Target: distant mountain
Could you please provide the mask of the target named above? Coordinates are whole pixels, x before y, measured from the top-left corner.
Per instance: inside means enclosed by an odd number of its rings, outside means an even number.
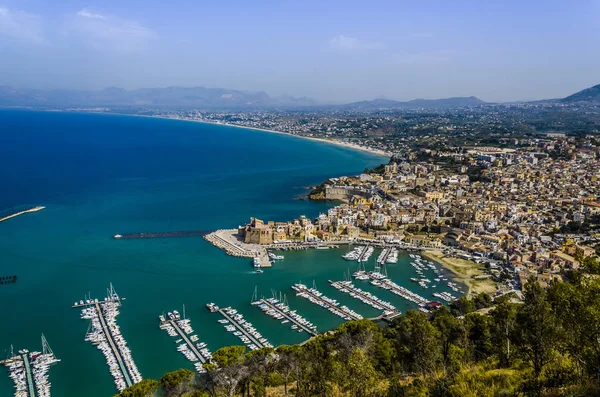
[[[379,99],[351,103],[343,105],[320,105],[313,98],[285,96],[273,97],[264,92],[251,92],[217,88],[195,87],[184,87],[148,88],[129,90],[116,87],[111,87],[98,91],[18,89],[7,86],[0,86],[0,106],[21,106],[59,108],[76,107],[128,107],[133,108],[146,107],[161,108],[232,109],[249,109],[298,108],[322,106],[328,108],[351,109],[414,109],[418,108],[439,109],[480,106],[487,103],[475,97],[458,97],[432,100],[418,99],[407,101],[398,101],[386,99]]]
[[[595,102],[600,102],[600,84],[583,90],[562,99],[561,102],[569,103],[576,102],[586,101]]]
[[[296,98],[288,96],[274,99],[264,92],[249,92],[217,88],[193,87],[188,88],[184,87],[150,88],[131,90],[113,87],[98,91],[52,90],[48,91],[38,90],[17,89],[5,86],[0,86],[0,106],[64,107],[159,107],[192,108],[230,109],[239,108],[268,108],[313,106],[317,103],[312,99],[304,97]]]
[[[418,108],[439,109],[443,109],[465,107],[473,107],[486,104],[487,103],[473,96],[468,97],[457,97],[431,100],[421,99],[417,99],[409,101],[398,101],[386,99],[377,99],[369,101],[363,101],[351,103],[342,106],[345,108],[352,109],[414,109]]]

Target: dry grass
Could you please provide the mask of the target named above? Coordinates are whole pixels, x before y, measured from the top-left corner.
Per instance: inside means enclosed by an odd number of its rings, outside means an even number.
[[[496,283],[490,279],[482,279],[476,280],[474,277],[486,275],[481,265],[475,262],[458,258],[447,256],[440,250],[430,250],[422,252],[422,255],[432,260],[438,261],[454,274],[458,280],[464,283],[468,288],[467,294],[484,292],[489,293],[493,293],[497,290]]]

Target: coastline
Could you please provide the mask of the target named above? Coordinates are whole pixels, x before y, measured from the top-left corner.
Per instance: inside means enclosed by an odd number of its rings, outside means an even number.
[[[377,149],[366,147],[337,140],[302,136],[280,131],[254,127],[234,124],[200,120],[193,120],[182,118],[162,116],[152,115],[145,115],[103,112],[89,112],[76,112],[79,113],[104,114],[112,115],[129,116],[181,121],[199,123],[239,128],[265,132],[284,135],[302,139],[310,140],[323,143],[335,145],[346,148],[370,153],[390,159],[392,155],[392,153]],[[60,110],[58,111],[71,112],[75,112],[77,111],[65,110]]]
[[[430,249],[421,252],[421,255],[431,260],[438,262],[444,266],[444,268],[452,272],[455,279],[465,284],[469,288],[465,295],[476,294],[483,292],[490,294],[493,294],[497,290],[496,285],[492,280],[487,278],[483,279],[475,279],[474,277],[486,275],[479,269],[480,265],[474,262],[458,258],[447,257],[439,250]]]

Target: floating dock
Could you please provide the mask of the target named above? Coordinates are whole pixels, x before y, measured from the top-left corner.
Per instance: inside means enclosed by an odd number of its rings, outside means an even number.
[[[35,388],[33,378],[31,374],[31,368],[27,354],[23,354],[22,357],[23,362],[26,373],[27,384],[29,393],[28,392],[29,397],[36,397],[35,394]]]
[[[212,356],[206,347],[206,344],[201,342],[196,344],[190,338],[198,337],[194,335],[188,338],[188,334],[194,333],[194,331],[189,324],[189,319],[181,319],[178,312],[174,311],[173,313],[169,313],[168,319],[163,316],[159,316],[161,329],[165,329],[170,336],[179,336],[185,343],[186,349],[180,345],[178,347],[178,351],[185,355],[190,361],[194,362],[198,361],[201,363],[195,363],[194,365],[198,373],[205,373],[204,365]],[[179,322],[185,322],[180,326]]]
[[[407,300],[417,304],[420,306],[424,306],[428,301],[428,300],[404,287],[400,286],[389,279],[383,274],[377,271],[371,272],[367,272],[363,270],[360,270],[354,273],[354,277],[358,279],[370,279],[372,285],[385,289]]]
[[[273,347],[264,337],[253,328],[252,324],[245,321],[242,315],[238,313],[235,309],[228,307],[217,311],[224,317],[226,322],[221,322],[225,325],[226,329],[230,326],[240,332],[240,339],[244,340],[242,336],[249,342],[244,342],[253,350],[265,347]]]
[[[43,334],[42,337],[42,352],[30,352],[27,350],[20,350],[16,356],[11,345],[11,356],[5,360],[0,361],[0,364],[7,366],[9,369],[9,374],[15,385],[15,397],[50,397],[50,390],[51,384],[48,379],[48,372],[51,365],[60,361],[54,355]]]
[[[347,320],[359,320],[363,318],[361,315],[344,306],[339,307],[339,303],[337,301],[325,296],[314,288],[309,289],[306,285],[300,284],[295,284],[291,288],[296,291],[297,296],[302,297],[328,310],[334,314]]]
[[[288,306],[279,301],[274,298],[266,299],[262,298],[257,300],[253,300],[252,305],[256,305],[267,314],[278,319],[284,319],[296,326],[298,330],[302,330],[315,337],[318,333],[315,326],[310,323],[305,319],[293,311],[290,310]],[[273,316],[267,312],[272,311],[277,317]]]
[[[391,303],[384,301],[372,294],[354,286],[350,281],[336,281],[336,282],[329,280],[329,283],[335,288],[340,291],[348,294],[352,297],[376,309],[383,310],[385,315],[392,315],[400,312]]]
[[[119,308],[123,299],[118,296],[111,283],[110,287],[107,291],[107,296],[102,302],[95,299],[87,299],[73,305],[74,308],[83,307],[81,317],[90,320],[90,327],[86,335],[85,340],[91,342],[101,350],[105,356],[111,373],[114,377],[117,388],[120,391],[137,383],[142,381],[142,377],[132,358],[131,353],[124,338],[120,332],[119,327],[116,322],[116,317],[119,313]]]

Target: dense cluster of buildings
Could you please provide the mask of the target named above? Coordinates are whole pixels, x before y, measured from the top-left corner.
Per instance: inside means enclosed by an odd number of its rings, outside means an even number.
[[[455,247],[473,257],[493,258],[512,269],[523,282],[533,274],[543,284],[559,279],[561,270],[579,268],[585,258],[595,256],[600,234],[600,229],[594,229],[600,222],[600,148],[595,146],[576,148],[560,137],[549,137],[538,140],[525,150],[505,150],[494,148],[467,149],[453,154],[450,162],[439,161],[448,158],[448,153],[436,153],[426,161],[416,161],[420,154],[411,152],[393,158],[389,164],[357,176],[333,178],[313,190],[312,199],[337,200],[343,202],[312,220],[304,217],[288,222],[262,222],[256,218],[238,232],[246,242],[262,244],[291,241],[336,241],[360,238],[371,238],[400,240],[415,247],[436,248]],[[565,159],[552,159],[547,152],[566,145],[569,157]]]

